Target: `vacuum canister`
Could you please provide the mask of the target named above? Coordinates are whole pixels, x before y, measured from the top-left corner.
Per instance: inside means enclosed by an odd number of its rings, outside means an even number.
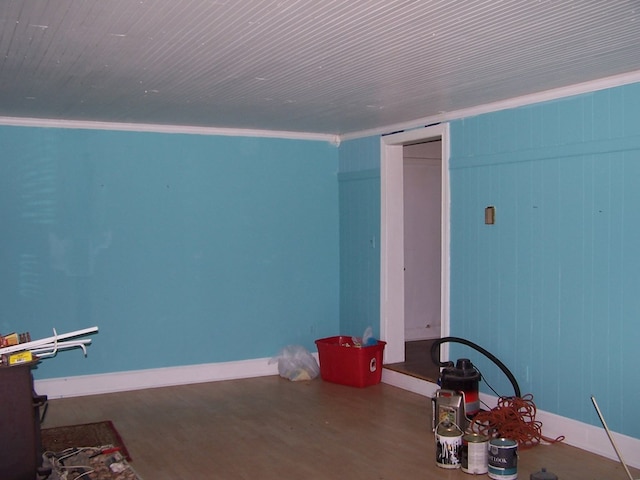
[[[450,390],[463,393],[464,397],[464,410],[467,417],[471,418],[480,411],[479,386],[480,374],[469,359],[464,358],[457,360],[455,367],[444,367],[440,376],[440,384],[442,389]]]

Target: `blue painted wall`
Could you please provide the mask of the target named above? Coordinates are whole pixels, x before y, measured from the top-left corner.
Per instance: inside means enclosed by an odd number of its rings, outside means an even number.
[[[380,228],[380,141],[377,136],[343,142],[339,148],[340,261],[340,329],[337,334],[361,336],[368,326],[372,326],[375,337],[379,338],[380,333],[380,252],[379,248]]]
[[[640,83],[451,122],[451,334],[469,339],[493,353],[513,371],[524,394],[531,393],[538,408],[586,423],[600,425],[589,397],[595,395],[613,430],[640,438],[640,376],[638,346],[640,335],[640,187]],[[379,136],[346,143],[340,147],[341,295],[341,328],[357,330],[365,323],[359,320],[379,308],[379,278],[372,271],[368,238],[380,229],[373,211],[380,208],[374,179],[379,173]],[[452,358],[470,357],[486,376],[481,388],[489,393],[488,383],[505,396],[513,393],[507,378],[488,360],[467,347],[452,343]],[[484,226],[484,207],[496,206],[496,225]]]
[[[451,335],[464,337],[485,347],[503,361],[517,377],[523,393],[533,393],[537,408],[599,426],[589,395],[595,395],[613,430],[638,438],[640,434],[640,376],[638,346],[640,335],[640,247],[640,83],[540,104],[468,118],[451,123]],[[509,383],[486,360],[475,360],[500,394],[511,394]],[[496,206],[496,225],[484,226],[484,207]]]
[[[61,333],[96,325],[100,328],[85,360],[79,350],[64,352],[40,365],[35,378],[45,378],[269,357],[291,342],[315,350],[314,339],[335,334],[339,327],[338,149],[325,142],[296,140],[14,127],[0,127],[0,333],[30,331],[34,338],[50,337],[53,326]]]

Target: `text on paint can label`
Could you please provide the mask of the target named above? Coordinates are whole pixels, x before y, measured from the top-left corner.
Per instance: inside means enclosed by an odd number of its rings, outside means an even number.
[[[515,480],[517,477],[517,442],[510,439],[501,438],[491,440],[489,445],[488,464],[488,473],[490,478],[497,480]]]

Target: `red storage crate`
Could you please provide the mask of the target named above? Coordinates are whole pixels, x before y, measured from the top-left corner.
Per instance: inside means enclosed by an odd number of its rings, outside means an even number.
[[[321,379],[329,382],[358,387],[364,387],[380,383],[382,374],[383,360],[383,353],[386,342],[378,340],[376,345],[361,347],[353,346],[352,338],[347,336],[335,336],[316,340],[319,358]]]

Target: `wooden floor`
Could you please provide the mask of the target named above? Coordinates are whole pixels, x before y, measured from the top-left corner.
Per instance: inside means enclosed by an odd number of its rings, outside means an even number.
[[[427,398],[384,384],[376,385],[362,389],[328,383],[319,379],[305,382],[291,382],[276,376],[134,391],[93,396],[50,400],[43,428],[111,419],[122,436],[133,458],[131,464],[144,480],[220,479],[351,479],[356,480],[407,479],[468,479],[469,475],[457,470],[446,470],[436,466],[434,438],[430,428],[430,403]],[[623,480],[627,477],[619,463],[564,445],[557,444],[519,451],[519,478],[525,480],[543,466],[563,480]]]

